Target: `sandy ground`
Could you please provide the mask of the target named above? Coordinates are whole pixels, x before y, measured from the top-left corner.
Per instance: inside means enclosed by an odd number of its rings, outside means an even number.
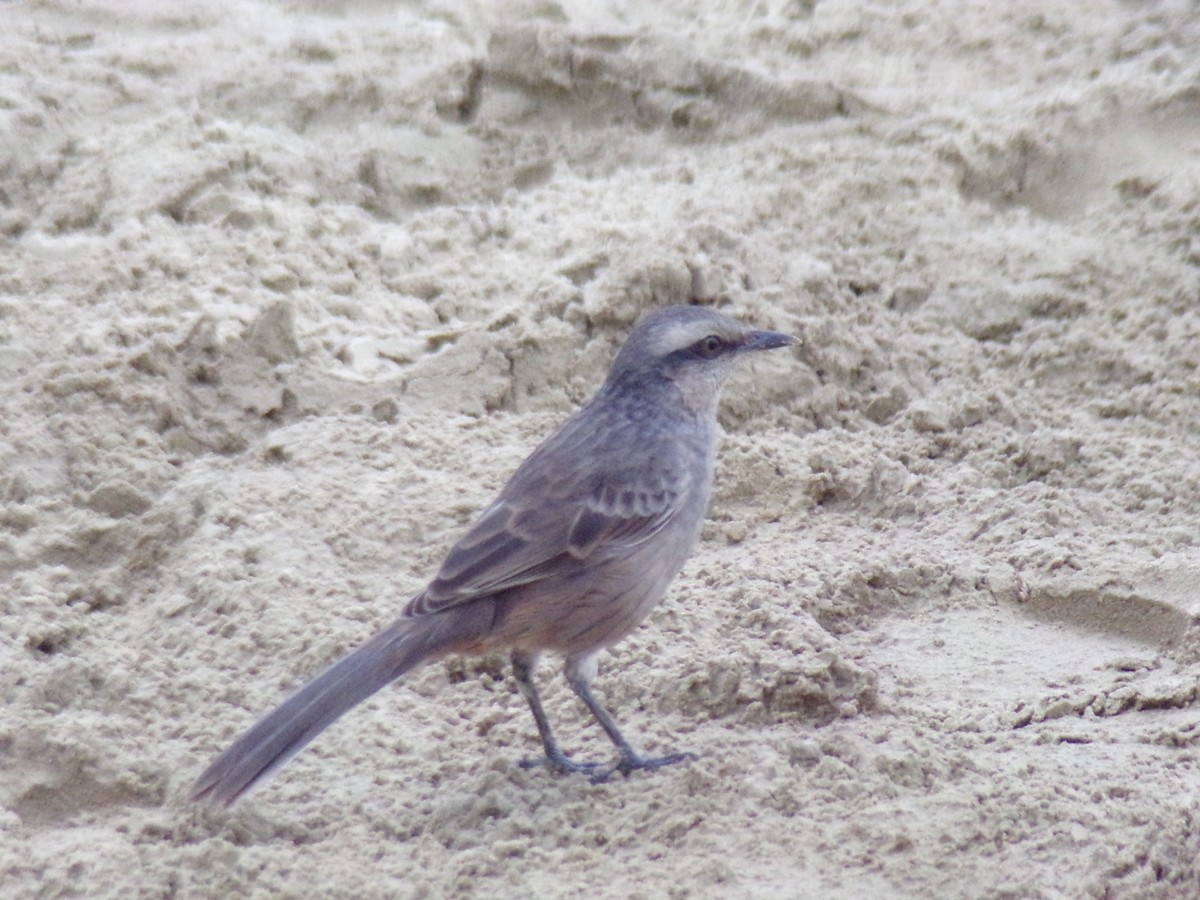
[[[417,897],[1172,898],[1200,896],[1200,592],[1200,12],[1189,2],[537,2],[50,3],[4,3],[0,56],[0,777],[0,892],[6,897]],[[225,811],[187,803],[187,787],[214,754],[300,682],[389,621],[529,449],[596,387],[622,338],[642,311],[692,299],[804,337],[804,347],[756,361],[727,391],[718,489],[701,547],[647,625],[605,657],[597,689],[644,749],[690,748],[699,762],[600,786],[515,765],[538,749],[531,720],[501,660],[437,663],[356,709],[268,784]],[[541,680],[565,745],[596,758],[609,750],[553,670]]]

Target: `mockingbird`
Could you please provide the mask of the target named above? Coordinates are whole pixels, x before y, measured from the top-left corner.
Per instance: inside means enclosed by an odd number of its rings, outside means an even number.
[[[651,758],[636,753],[590,690],[600,651],[622,639],[646,617],[686,561],[698,537],[711,493],[718,431],[716,412],[720,391],[738,359],[753,351],[784,347],[794,339],[781,333],[755,330],[709,308],[677,305],[648,314],[630,333],[597,394],[526,458],[496,499],[449,552],[433,581],[410,602],[396,621],[301,688],[228,747],[195,782],[193,797],[229,804],[296,753],[347,710],[413,668],[452,653],[479,654],[510,651],[517,683],[534,716],[546,757],[522,765],[545,765],[558,772],[581,772],[600,783],[615,773],[657,768],[694,757],[686,752]],[[616,763],[579,762],[564,754],[553,735],[533,681],[534,668],[544,650],[564,656],[566,680],[618,749]]]

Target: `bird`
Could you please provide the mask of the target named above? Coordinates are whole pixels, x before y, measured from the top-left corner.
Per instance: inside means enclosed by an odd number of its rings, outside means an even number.
[[[452,654],[510,654],[516,685],[531,709],[545,755],[518,765],[585,775],[594,783],[695,759],[688,751],[648,757],[636,751],[591,691],[600,653],[633,631],[657,604],[690,555],[698,539],[712,493],[718,436],[717,409],[722,388],[740,360],[756,352],[789,346],[796,339],[779,332],[755,329],[711,307],[679,304],[644,315],[627,336],[598,391],[525,459],[494,500],[450,549],[432,581],[410,600],[394,622],[307,683],[233,742],[195,781],[191,799],[228,805],[281,766],[348,710],[411,670]],[[563,751],[554,735],[532,677],[544,653],[562,656],[566,681],[617,749],[615,762],[578,761]]]

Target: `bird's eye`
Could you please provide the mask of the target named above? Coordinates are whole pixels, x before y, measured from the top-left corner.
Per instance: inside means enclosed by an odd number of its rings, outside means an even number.
[[[701,355],[707,358],[713,358],[719,355],[725,347],[725,343],[721,338],[716,335],[709,335],[701,340],[696,346]]]

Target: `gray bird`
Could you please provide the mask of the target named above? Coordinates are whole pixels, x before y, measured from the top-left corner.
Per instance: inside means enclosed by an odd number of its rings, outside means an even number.
[[[585,773],[597,784],[615,773],[657,768],[695,757],[686,752],[651,758],[636,753],[590,690],[600,652],[631,632],[647,616],[686,561],[698,537],[711,495],[718,432],[716,413],[720,391],[737,362],[749,352],[784,347],[794,339],[778,332],[754,330],[708,307],[678,306],[658,310],[641,320],[623,345],[598,393],[526,458],[496,499],[450,551],[433,581],[410,602],[396,621],[301,688],[228,747],[197,780],[192,797],[228,804],[286,761],[353,706],[412,669],[452,653],[485,655],[509,650],[518,685],[535,719],[546,756],[520,765],[546,765],[555,771]],[[533,682],[534,667],[545,650],[564,656],[566,680],[618,749],[616,763],[579,762],[567,756],[556,742]]]

